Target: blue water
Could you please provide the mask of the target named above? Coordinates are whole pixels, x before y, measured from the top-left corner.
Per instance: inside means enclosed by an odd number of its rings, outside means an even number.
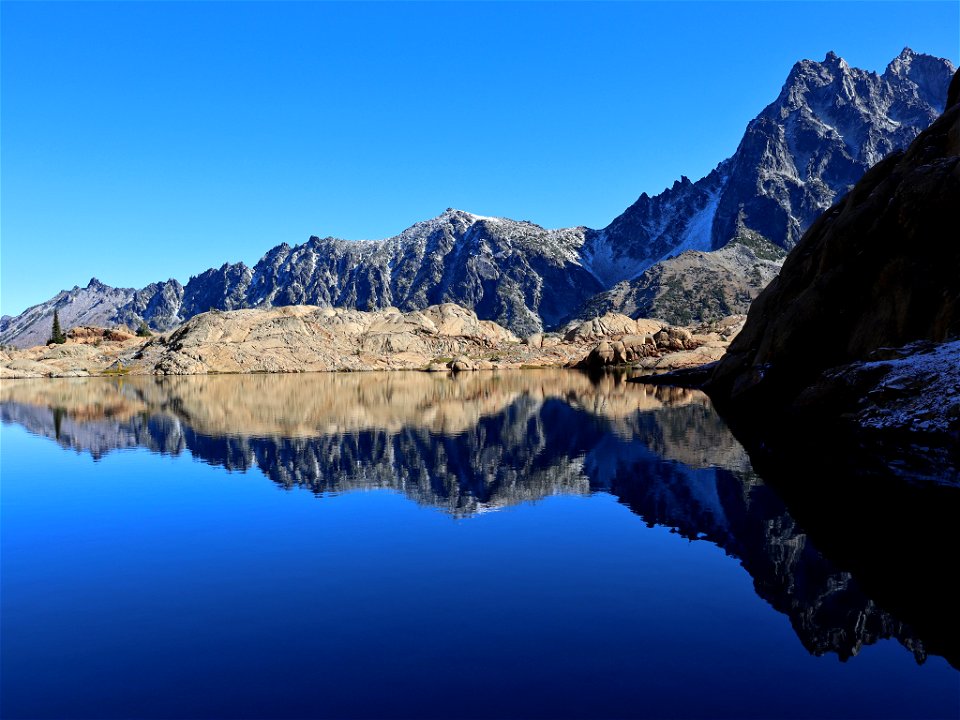
[[[314,416],[316,409],[290,408],[290,417],[251,418],[248,392],[241,413],[222,403],[211,422],[196,420],[207,387],[243,382],[232,378],[197,379],[157,400],[157,387],[96,384],[88,407],[82,404],[83,383],[74,382],[62,409],[50,409],[49,386],[16,394],[4,383],[2,442],[2,717],[162,717],[959,717],[960,675],[941,657],[929,656],[919,665],[910,647],[924,642],[876,607],[853,579],[813,549],[776,495],[755,476],[704,399],[622,411],[634,388],[620,384],[602,388],[603,403],[584,402],[579,382],[564,397],[563,376],[529,373],[494,402],[486,392],[477,418],[450,428],[419,427],[408,407],[338,429]],[[806,584],[835,588],[837,581],[850,585],[832,601],[885,626],[843,663],[855,641],[846,627],[804,627]],[[259,378],[258,391],[299,393],[294,378]],[[139,404],[130,416],[103,406],[104,388]],[[335,385],[339,418],[357,416],[356,396]],[[683,457],[687,430],[692,459],[720,448],[727,467]],[[439,384],[422,390],[427,408],[450,391]],[[453,403],[469,415],[475,387]],[[804,647],[834,637],[814,655]],[[314,458],[297,470],[295,458]]]

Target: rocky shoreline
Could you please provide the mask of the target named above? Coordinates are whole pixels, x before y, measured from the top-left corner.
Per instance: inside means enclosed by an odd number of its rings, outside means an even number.
[[[300,305],[276,308],[213,311],[197,315],[173,331],[145,338],[121,330],[87,327],[70,329],[66,343],[0,351],[0,378],[77,377],[101,375],[179,375],[416,370],[442,372],[553,367],[599,369],[614,366],[631,366],[652,372],[697,366],[718,360],[743,325],[743,316],[732,316],[713,323],[678,328],[657,320],[638,319],[612,313],[567,327],[562,333],[539,333],[521,338],[492,321],[480,320],[474,312],[452,303],[404,313],[394,308],[370,312]]]

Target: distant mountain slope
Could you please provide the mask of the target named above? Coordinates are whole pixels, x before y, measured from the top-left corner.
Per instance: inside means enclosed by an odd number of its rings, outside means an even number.
[[[314,238],[294,248],[284,243],[268,251],[252,269],[241,263],[203,271],[184,286],[174,279],[138,289],[111,288],[94,280],[86,287],[65,291],[15,317],[0,317],[0,343],[28,346],[47,340],[53,309],[59,309],[62,324],[139,324],[142,318],[154,329],[165,330],[205,310],[305,303],[372,309],[394,305],[405,311],[453,301],[522,335],[559,324],[578,313],[592,296],[638,277],[638,292],[664,295],[655,278],[676,277],[678,264],[644,275],[652,266],[688,251],[714,251],[745,232],[757,233],[781,248],[791,248],[811,222],[859,179],[866,169],[891,150],[904,147],[939,115],[953,69],[951,62],[905,49],[881,75],[852,68],[831,52],[822,63],[803,60],[793,67],[778,98],[751,121],[735,154],[698,182],[683,178],[654,198],[645,194],[604,229],[572,228],[552,231],[529,223],[450,210],[383,241],[350,241]],[[692,256],[714,268],[727,262],[704,254]],[[708,308],[691,308],[691,318],[710,313]],[[751,284],[750,278],[735,278],[732,286]]]
[[[71,290],[62,291],[46,302],[32,307],[15,317],[7,316],[0,317],[0,341],[5,344],[12,344],[22,347],[28,347],[46,342],[51,335],[53,310],[59,310],[59,318],[63,328],[85,325],[110,326],[118,323],[118,311],[132,304],[138,291],[131,288],[115,288],[108,286],[93,278],[86,287],[75,287]]]
[[[595,296],[575,314],[575,319],[583,320],[614,312],[636,317],[658,318],[677,325],[713,320],[736,314],[746,314],[751,303],[779,272],[787,252],[755,234],[743,231],[742,235],[719,250],[711,252],[689,250],[676,257],[659,262],[646,270],[636,279],[619,283],[609,290]]]
[[[528,222],[478,216],[450,208],[435,219],[419,222],[396,237],[374,241],[353,241],[313,237],[301,246],[282,244],[270,250],[252,269],[241,263],[205,271],[182,286],[175,279],[139,290],[109,288],[95,279],[86,287],[66,291],[14,318],[0,319],[0,342],[26,347],[48,339],[53,308],[59,308],[62,323],[67,327],[80,324],[125,324],[135,328],[143,317],[155,330],[166,330],[199,313],[214,309],[303,304],[346,307],[368,310],[394,306],[406,311],[448,302],[457,303],[524,335],[559,323],[571,312],[604,288],[579,261],[579,250],[584,240],[584,228],[547,230]]]

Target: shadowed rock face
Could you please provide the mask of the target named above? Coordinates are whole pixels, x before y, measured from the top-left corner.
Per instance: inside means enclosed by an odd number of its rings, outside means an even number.
[[[925,497],[901,496],[891,505],[854,495],[793,496],[790,506],[752,470],[749,458],[701,392],[636,384],[608,374],[595,380],[576,372],[532,371],[452,377],[397,373],[149,378],[6,382],[0,389],[0,412],[5,423],[15,423],[71,449],[100,457],[118,448],[146,448],[158,453],[183,454],[235,471],[258,470],[283,489],[303,488],[318,494],[374,488],[389,489],[458,517],[560,494],[611,493],[647,523],[668,526],[690,541],[708,540],[739,559],[754,580],[756,592],[787,617],[809,652],[851,658],[865,645],[894,637],[921,661],[930,653],[945,654],[956,664],[957,628],[944,624],[946,597],[931,605],[923,592],[935,577],[948,576],[937,562],[949,549],[926,546],[930,534],[911,527],[912,545],[898,533],[898,507],[922,517]],[[852,522],[831,510],[860,502],[871,510],[856,517],[856,537],[844,537]],[[941,514],[952,512],[956,497],[934,497]],[[805,514],[802,523],[792,514],[793,503]],[[898,586],[915,592],[891,593]]]
[[[206,311],[305,304],[371,310],[394,306],[406,312],[437,304],[457,303],[522,335],[560,327],[596,295],[686,251],[700,251],[683,263],[705,268],[698,274],[706,288],[675,290],[676,268],[670,266],[642,278],[634,294],[659,300],[652,305],[679,319],[678,297],[699,307],[689,312],[690,319],[711,319],[740,310],[755,294],[769,268],[761,263],[710,259],[706,251],[721,248],[734,239],[755,235],[783,248],[791,248],[814,219],[861,177],[865,170],[893,149],[903,148],[939,114],[952,69],[949,61],[905,50],[881,75],[852,68],[831,52],[822,62],[805,60],[795,64],[778,98],[750,123],[735,154],[698,182],[684,178],[654,197],[646,193],[602,230],[578,227],[551,231],[529,222],[485,217],[451,209],[385,240],[358,241],[313,237],[300,246],[276,245],[252,268],[239,263],[208,269],[182,285],[174,279],[138,289],[109,287],[98,281],[63,292],[17,316],[0,318],[0,342],[26,347],[46,341],[55,308],[64,326],[125,324],[135,329],[143,319],[155,330],[165,331]],[[730,306],[730,311],[717,310],[718,303]]]
[[[960,105],[956,102],[959,82],[955,76],[950,96],[952,106],[904,152],[896,152],[873,167],[847,196],[820,217],[788,257],[778,278],[765,289],[751,308],[746,325],[708,381],[709,392],[726,411],[742,417],[762,412],[799,409],[797,398],[806,391],[805,401],[825,415],[850,411],[860,399],[856,390],[849,397],[811,392],[826,370],[858,361],[883,359],[876,353],[917,341],[941,343],[960,334],[960,235],[957,231],[960,205]],[[903,392],[923,392],[919,386]]]

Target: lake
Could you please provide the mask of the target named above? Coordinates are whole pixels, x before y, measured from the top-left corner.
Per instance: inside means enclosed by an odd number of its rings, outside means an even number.
[[[702,394],[567,370],[460,374],[382,373],[3,381],[2,388],[2,714],[3,718],[504,717],[773,717],[956,718],[960,712],[960,687],[954,631],[924,585],[937,571],[900,583],[897,568],[924,568],[923,549],[887,550],[885,528],[902,525],[865,511],[847,526],[829,513],[845,506],[756,474],[750,457]]]

